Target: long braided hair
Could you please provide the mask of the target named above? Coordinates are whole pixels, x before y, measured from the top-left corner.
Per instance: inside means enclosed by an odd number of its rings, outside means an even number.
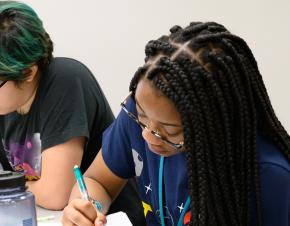
[[[176,25],[170,29],[171,34],[149,42],[146,46],[146,51],[145,65],[137,70],[130,84],[130,91],[135,92],[138,82],[145,77],[158,89],[174,103],[181,115],[187,162],[191,218],[190,225],[199,226],[211,225],[234,226],[244,226],[249,225],[253,208],[257,217],[257,225],[262,225],[259,181],[258,154],[256,148],[256,142],[258,130],[278,147],[289,161],[290,157],[290,139],[274,112],[256,62],[252,53],[244,40],[232,34],[222,25],[212,22],[203,23],[195,22],[184,28]]]

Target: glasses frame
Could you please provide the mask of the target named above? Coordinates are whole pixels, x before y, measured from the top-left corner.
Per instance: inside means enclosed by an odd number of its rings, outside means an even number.
[[[139,120],[138,117],[131,112],[126,108],[126,103],[128,98],[132,95],[132,90],[125,99],[121,103],[121,108],[126,112],[128,116],[136,122],[142,129],[146,129],[152,134],[156,137],[160,139],[167,144],[175,149],[179,150],[180,149],[183,147],[184,143],[184,141],[182,141],[178,143],[174,143],[170,141],[162,136],[160,134],[158,131],[150,129],[150,128]]]
[[[2,83],[0,83],[0,88],[5,85],[7,81],[2,81]]]

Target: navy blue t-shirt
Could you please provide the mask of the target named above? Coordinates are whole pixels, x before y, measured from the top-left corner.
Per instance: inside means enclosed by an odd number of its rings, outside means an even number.
[[[143,138],[140,126],[127,116],[125,112],[121,111],[114,123],[106,130],[103,136],[102,150],[104,161],[113,173],[122,178],[130,178],[136,176],[141,197],[143,204],[147,225],[150,226],[160,225],[159,215],[158,194],[158,176],[160,160],[160,156],[150,151],[147,144]],[[290,165],[278,150],[263,138],[259,137],[257,141],[257,148],[260,157],[261,195],[262,201],[263,225],[272,226],[289,226],[289,219]],[[181,153],[170,157],[164,158],[164,173],[163,178],[164,188],[163,206],[165,222],[166,226],[177,225],[186,201],[188,197],[188,190],[185,153]],[[131,98],[126,106],[131,112],[136,113],[136,107],[134,102]],[[184,225],[188,225],[190,216],[189,210],[186,210],[185,215],[182,220]]]
[[[260,167],[261,195],[262,218],[263,226],[290,226],[290,164],[282,154],[275,146],[265,139],[263,137],[259,136],[257,140],[257,149],[260,155],[259,159]]]

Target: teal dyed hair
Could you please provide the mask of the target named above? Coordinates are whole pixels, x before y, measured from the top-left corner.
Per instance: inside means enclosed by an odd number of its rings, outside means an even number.
[[[40,70],[46,68],[52,57],[53,45],[49,36],[43,27],[42,22],[33,9],[26,4],[14,1],[0,1],[0,76],[1,80],[10,80],[21,81],[25,79],[27,73],[23,73],[32,65],[37,64]]]

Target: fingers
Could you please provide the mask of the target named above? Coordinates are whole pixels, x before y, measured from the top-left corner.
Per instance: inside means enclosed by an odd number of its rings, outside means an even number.
[[[94,222],[97,217],[97,213],[93,205],[88,201],[80,199],[76,199],[72,201],[71,201],[67,207],[63,210],[62,223],[65,226],[70,226],[74,225],[79,226],[94,226]]]
[[[64,226],[93,226],[95,225],[78,211],[74,209],[70,209],[69,211],[69,215],[66,214],[68,213],[67,209],[66,209],[61,221],[63,225]]]
[[[73,209],[74,208],[80,212],[93,223],[97,216],[97,212],[95,208],[91,202],[81,199],[76,199],[74,200],[76,201],[72,202]]]
[[[98,210],[97,215],[98,215],[97,218],[96,217],[94,224],[95,222],[95,226],[102,226],[106,224],[107,223],[106,216],[100,212]]]

